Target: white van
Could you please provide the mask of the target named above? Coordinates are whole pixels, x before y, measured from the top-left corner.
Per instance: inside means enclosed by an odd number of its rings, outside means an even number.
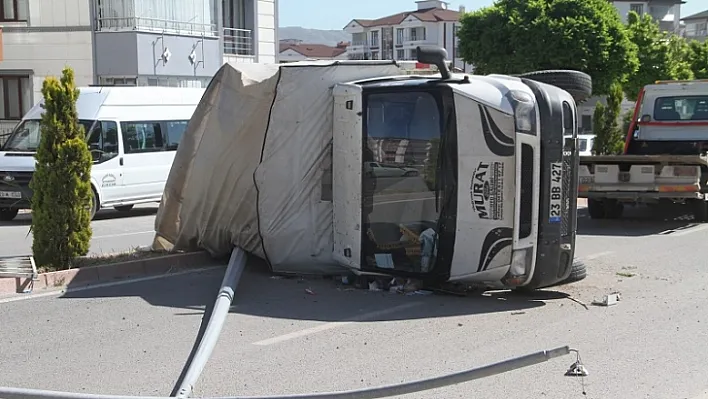
[[[82,87],[77,102],[77,112],[80,123],[88,133],[87,139],[94,161],[91,176],[94,199],[91,217],[101,208],[113,207],[120,211],[128,211],[136,204],[160,201],[175,153],[190,118],[204,93],[204,89],[159,87]],[[13,220],[20,209],[30,209],[31,191],[29,187],[35,164],[34,154],[38,147],[40,136],[40,120],[43,110],[41,102],[33,107],[16,127],[0,151],[0,222]]]

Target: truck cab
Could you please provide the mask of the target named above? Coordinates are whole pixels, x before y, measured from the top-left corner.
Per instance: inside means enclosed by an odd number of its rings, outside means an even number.
[[[539,288],[554,285],[568,278],[572,270],[576,235],[577,177],[577,112],[575,100],[568,91],[542,81],[547,74],[517,77],[498,75],[481,76],[449,74],[441,63],[442,77],[388,77],[335,85],[333,155],[334,259],[342,265],[366,274],[383,274],[415,277],[427,280],[477,282],[508,288]],[[383,164],[391,174],[374,172]],[[580,74],[580,78],[589,83],[588,75]]]

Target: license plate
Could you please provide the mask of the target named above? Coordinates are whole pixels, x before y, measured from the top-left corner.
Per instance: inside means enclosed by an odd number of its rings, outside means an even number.
[[[22,197],[21,192],[1,191],[0,192],[0,198],[4,198],[19,199]]]
[[[549,223],[560,223],[561,221],[563,173],[563,167],[561,162],[556,162],[551,164],[550,173],[549,211]]]

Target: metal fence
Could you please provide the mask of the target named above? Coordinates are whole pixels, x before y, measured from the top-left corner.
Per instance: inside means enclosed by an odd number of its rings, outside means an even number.
[[[248,56],[255,56],[253,42],[253,31],[248,29],[224,28],[223,30],[224,44],[224,54],[230,54]]]

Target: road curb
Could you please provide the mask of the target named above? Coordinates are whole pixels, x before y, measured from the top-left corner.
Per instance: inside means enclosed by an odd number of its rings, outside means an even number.
[[[221,260],[215,258],[205,251],[171,254],[108,264],[45,273],[39,274],[38,278],[33,285],[31,279],[15,278],[0,278],[0,296],[22,293],[31,287],[33,292],[52,289],[57,289],[69,286],[73,288],[83,287],[128,279],[166,274],[188,269],[196,269],[214,265]]]

